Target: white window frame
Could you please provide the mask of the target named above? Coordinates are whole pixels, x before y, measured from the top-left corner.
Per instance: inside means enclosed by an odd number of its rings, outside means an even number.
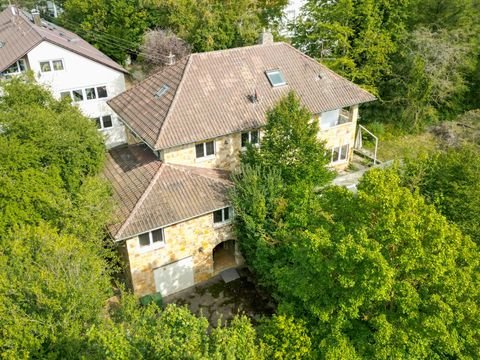
[[[349,157],[348,157],[350,150],[350,146],[347,142],[347,144],[345,144],[333,147],[330,149],[331,155],[330,163],[333,164],[345,163],[349,161]],[[338,157],[336,160],[333,158],[335,151],[335,149],[338,149]],[[346,145],[346,150],[345,159],[342,159],[342,155],[344,155],[344,154],[342,150]]]
[[[258,129],[252,129],[254,130],[245,131],[241,133],[240,144],[241,144],[241,148],[242,150],[246,150],[247,146],[242,146],[242,138],[244,134],[248,134],[248,138],[247,143],[251,144],[252,146],[259,147],[260,145],[260,130]],[[251,140],[253,131],[257,133],[257,143],[253,144],[252,144]]]
[[[212,219],[214,227],[220,227],[231,223],[234,215],[233,207],[229,206],[216,210],[212,212]],[[215,221],[215,216],[214,214],[219,211],[221,211],[222,221],[216,222]],[[228,211],[228,219],[225,219],[225,212]]]
[[[47,73],[63,71],[65,70],[65,63],[63,59],[53,59],[51,60],[45,60],[39,61],[40,68],[40,72],[43,73]],[[62,64],[62,69],[58,70],[55,70],[53,64],[54,61],[60,61]],[[44,63],[48,63],[50,67],[50,70],[48,71],[44,71],[43,72],[41,64]]]
[[[279,87],[284,86],[288,83],[287,82],[283,73],[280,69],[274,69],[265,71],[265,72],[271,86],[274,87]],[[270,76],[276,75],[277,73],[280,77],[282,81],[283,82],[278,83],[274,83],[272,77]]]
[[[14,63],[2,72],[0,74],[2,76],[9,76],[21,74],[27,70],[27,67],[25,59],[19,59]],[[17,69],[15,72],[6,73],[6,71],[14,66],[15,65]],[[21,70],[20,63],[22,63],[25,70],[23,71]]]
[[[93,119],[96,123],[96,119],[99,119],[100,125],[100,127],[97,127],[97,130],[101,131],[111,129],[114,127],[113,123],[114,123],[112,114],[105,114],[93,118]],[[104,124],[104,117],[107,117],[110,116],[111,123],[112,125],[108,127],[105,127]]]
[[[215,158],[216,154],[216,147],[215,140],[209,140],[211,141],[207,141],[195,144],[195,155],[196,161],[204,161],[206,160]],[[213,143],[213,154],[207,155],[207,143]],[[200,157],[197,156],[197,146],[199,145],[203,145],[203,153],[204,155]]]
[[[69,92],[70,94],[71,101],[77,103],[87,101],[106,101],[109,97],[108,85],[96,85],[94,86],[90,86],[82,88],[78,88],[67,90],[60,91],[60,94]],[[77,90],[82,92],[83,99],[78,101],[74,100],[73,95],[73,91]],[[100,98],[98,95],[98,88],[100,87],[105,87],[108,96]],[[87,89],[94,89],[95,98],[91,99],[87,99]]]
[[[154,229],[147,232],[142,233],[137,236],[138,244],[139,248],[141,252],[146,251],[148,251],[165,247],[165,233],[164,228],[157,228],[159,229]],[[152,233],[156,231],[161,231],[162,237],[162,241],[153,242],[153,235]],[[141,245],[140,240],[140,236],[144,235],[148,233],[149,239],[149,245]]]

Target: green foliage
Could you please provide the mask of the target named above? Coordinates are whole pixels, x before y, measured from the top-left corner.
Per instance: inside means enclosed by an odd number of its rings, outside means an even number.
[[[117,61],[121,63],[125,62],[127,55],[137,52],[142,40],[145,31],[156,23],[159,15],[155,8],[145,6],[143,1],[139,0],[117,0],[113,1],[107,0],[94,0],[90,1],[76,0],[66,0],[63,5],[63,12],[60,18],[61,25],[71,30],[84,38],[103,52]]]
[[[279,312],[305,321],[313,339],[315,358],[352,358],[395,359],[456,357],[475,358],[480,348],[478,337],[480,307],[477,300],[479,295],[478,258],[476,245],[455,226],[451,224],[419,195],[400,185],[400,179],[395,170],[372,170],[363,177],[356,196],[343,188],[326,188],[317,200],[318,208],[310,207],[310,217],[315,218],[303,226],[289,226],[287,216],[283,229],[274,229],[260,237],[242,236],[243,247],[250,249],[250,263],[261,278],[273,291],[279,303]],[[285,202],[297,202],[287,195]],[[294,210],[300,212],[304,211],[300,206]],[[245,216],[241,211],[236,217]]]
[[[352,80],[362,85],[370,91],[376,94],[380,80],[391,72],[391,64],[388,57],[397,50],[397,39],[404,35],[404,24],[408,0],[397,1],[385,0],[380,1],[366,0],[357,1],[349,0],[332,1],[322,0],[311,0],[306,3],[304,17],[295,25],[296,35],[293,40],[295,46],[306,50],[309,55],[322,60],[333,69]]]
[[[105,258],[112,255],[103,245],[104,227],[110,209],[109,192],[105,183],[97,177],[105,155],[103,140],[95,128],[94,124],[69,103],[55,100],[47,90],[35,84],[30,77],[1,81],[0,116],[1,120],[0,147],[0,276],[0,357],[5,358],[79,358],[83,350],[84,334],[91,325],[100,321],[105,300],[111,292],[110,276]]]
[[[234,318],[230,325],[224,327],[220,325],[208,332],[208,322],[206,318],[194,316],[187,308],[168,305],[164,310],[160,310],[155,304],[139,307],[136,299],[131,295],[123,294],[121,303],[104,322],[91,328],[88,333],[89,345],[89,353],[92,358],[130,359],[134,358],[155,359],[264,359],[261,345],[257,344],[255,331],[248,319],[242,316]]]
[[[162,15],[158,25],[172,30],[180,37],[186,40],[192,47],[195,52],[202,52],[243,46],[255,44],[263,27],[268,26],[268,21],[280,15],[282,7],[286,4],[286,0],[243,0],[235,1],[207,0],[169,0],[167,1],[152,1],[158,8]]]
[[[91,324],[99,321],[104,302],[110,291],[109,279],[106,275],[106,264],[100,257],[94,256],[96,248],[69,235],[59,235],[56,231],[44,223],[36,227],[23,227],[9,233],[0,240],[0,335],[1,339],[0,354],[3,358],[75,358],[82,347],[78,340]]]
[[[41,218],[58,226],[74,227],[87,226],[86,222],[77,222],[76,225],[71,224],[71,218],[79,215],[78,210],[88,203],[98,202],[98,204],[81,213],[86,217],[90,216],[91,224],[97,224],[97,234],[104,223],[96,218],[100,213],[106,213],[106,191],[99,181],[93,178],[99,171],[105,155],[103,141],[92,123],[81,114],[78,109],[65,102],[56,101],[47,90],[34,84],[32,79],[14,79],[0,83],[4,95],[0,100],[0,117],[2,121],[2,133],[0,137],[1,174],[0,179],[0,234],[8,228],[16,224],[36,224]],[[85,234],[88,230],[84,230],[84,237],[91,237],[95,234]],[[99,197],[93,197],[94,192]],[[88,226],[89,232],[93,226]]]
[[[266,169],[275,169],[279,171],[283,180],[287,186],[303,182],[312,186],[320,186],[332,179],[333,174],[325,169],[329,162],[323,143],[319,141],[317,137],[319,126],[317,118],[312,120],[313,116],[307,109],[300,104],[300,100],[292,91],[287,96],[281,99],[276,106],[267,112],[267,123],[262,141],[261,150],[254,148],[250,148],[242,159],[243,163],[262,167]]]
[[[271,319],[267,319],[262,322],[258,330],[262,343],[266,346],[268,359],[290,360],[293,359],[308,359],[311,354],[311,340],[309,336],[304,322],[293,318],[282,315],[274,315]]]
[[[471,236],[476,243],[480,245],[480,219],[478,215],[480,211],[480,185],[478,180],[480,176],[480,154],[477,148],[469,145],[457,148],[451,148],[441,152],[437,152],[419,159],[411,159],[406,162],[402,174],[407,185],[417,190],[448,219],[458,225],[462,232]]]

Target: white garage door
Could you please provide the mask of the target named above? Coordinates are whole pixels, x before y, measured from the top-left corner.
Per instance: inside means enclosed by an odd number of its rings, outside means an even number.
[[[157,292],[160,292],[164,297],[194,285],[193,264],[193,257],[188,257],[178,261],[158,268],[154,270],[154,279]]]

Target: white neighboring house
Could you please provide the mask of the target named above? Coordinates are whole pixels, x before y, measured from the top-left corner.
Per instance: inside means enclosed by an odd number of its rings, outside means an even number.
[[[10,5],[0,15],[0,76],[11,76],[28,70],[32,70],[38,82],[48,87],[56,98],[70,97],[73,103],[77,104],[84,114],[96,121],[98,129],[104,134],[107,148],[126,143],[126,135],[124,126],[116,115],[106,102],[125,90],[125,69],[107,56],[75,34],[49,22],[43,21],[38,13],[30,14]]]

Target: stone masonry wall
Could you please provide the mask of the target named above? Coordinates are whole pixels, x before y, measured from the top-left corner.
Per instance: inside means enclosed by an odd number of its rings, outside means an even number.
[[[210,158],[200,159],[196,159],[195,148],[195,143],[180,146],[164,150],[162,158],[167,163],[186,165],[210,168],[218,168],[228,170],[234,170],[239,164],[239,153],[241,149],[241,133],[235,133],[229,135],[220,137],[212,140],[215,142],[215,156]]]
[[[196,284],[210,278],[214,275],[213,262],[213,248],[220,243],[230,239],[234,239],[233,229],[231,224],[224,225],[220,227],[213,226],[213,215],[211,213],[164,228],[165,242],[165,246],[157,249],[140,248],[138,237],[131,238],[126,241],[132,283],[134,292],[137,296],[141,296],[156,292],[153,273],[153,270],[157,268],[193,255],[194,273],[194,280]]]
[[[350,109],[350,117],[351,121],[346,123],[335,126],[325,130],[320,130],[318,134],[318,138],[325,141],[325,148],[328,150],[334,147],[341,146],[349,143],[349,152],[348,161],[334,165],[335,169],[342,169],[347,167],[353,153],[353,149],[355,141],[356,132],[358,115],[358,106],[352,106]]]

